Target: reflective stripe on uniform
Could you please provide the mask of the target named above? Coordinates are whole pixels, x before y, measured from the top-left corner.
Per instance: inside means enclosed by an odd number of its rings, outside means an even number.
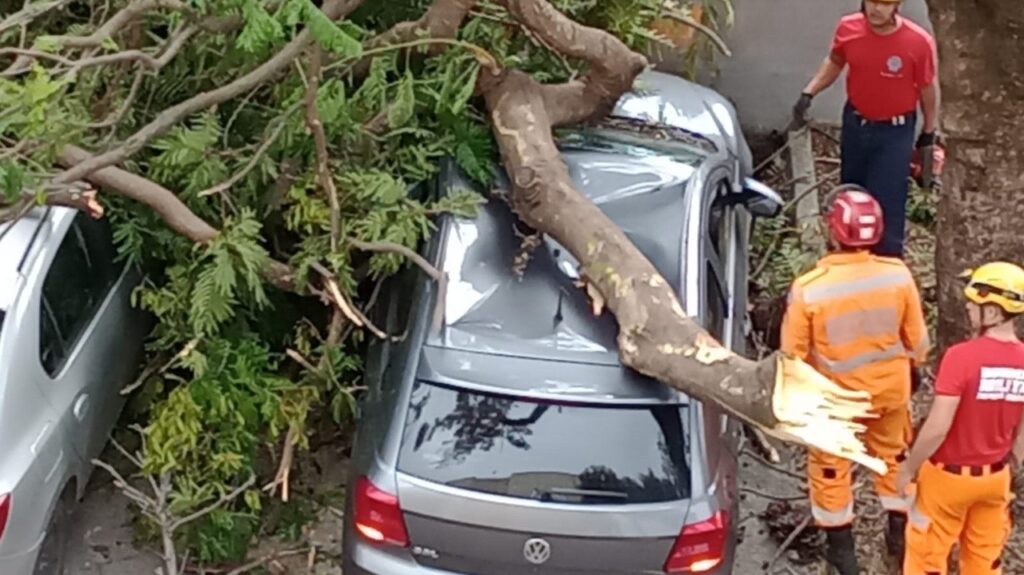
[[[894,496],[888,496],[880,495],[879,498],[883,509],[890,511],[898,511],[905,512],[909,511],[910,506],[905,498]]]
[[[930,524],[930,518],[926,515],[915,505],[910,507],[908,515],[908,519],[911,524],[919,529],[923,530],[928,528]]]
[[[874,350],[855,355],[843,360],[830,360],[820,355],[817,351],[812,349],[811,352],[816,363],[825,368],[832,373],[836,374],[847,373],[868,364],[878,361],[901,357],[905,355],[906,351],[901,343],[895,343],[887,347],[879,350]]]
[[[891,334],[899,335],[900,320],[898,310],[893,307],[879,307],[879,308],[846,312],[826,319],[824,325],[829,345],[841,345],[855,341],[862,338]]]
[[[811,508],[812,516],[818,525],[827,527],[832,526],[842,526],[850,523],[855,519],[854,514],[853,503],[851,500],[843,509],[836,511],[830,511],[820,507],[812,503]]]
[[[872,290],[900,286],[913,280],[907,271],[888,273],[845,282],[828,285],[810,285],[803,289],[803,299],[805,303],[812,303],[823,300],[837,298]]]

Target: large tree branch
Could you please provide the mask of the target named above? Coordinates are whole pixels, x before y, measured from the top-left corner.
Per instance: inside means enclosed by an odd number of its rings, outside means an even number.
[[[231,99],[268,81],[290,65],[313,41],[312,32],[306,28],[271,58],[250,72],[217,89],[202,93],[163,111],[149,123],[129,137],[118,147],[96,156],[56,175],[53,180],[54,184],[64,184],[80,179],[97,170],[120,163],[139,151],[148,143],[158,137],[190,115]],[[333,19],[344,17],[361,4],[363,0],[331,0],[323,6],[324,12]],[[165,1],[161,0],[144,0],[149,1]]]
[[[150,180],[115,167],[106,167],[93,172],[85,178],[94,184],[114,191],[121,195],[151,207],[171,229],[196,243],[207,243],[216,237],[218,230],[191,211],[173,192]],[[294,272],[287,264],[274,260],[269,260],[263,271],[264,278],[270,283],[283,290],[295,291]],[[64,167],[73,167],[89,161],[93,157],[87,150],[74,146],[64,146],[59,155],[58,160]],[[62,196],[55,195],[47,199],[52,203]]]
[[[854,435],[865,427],[854,420],[867,416],[870,406],[869,395],[841,389],[798,359],[777,354],[759,362],[748,360],[723,347],[686,314],[671,286],[610,218],[576,189],[551,134],[553,125],[585,114],[568,110],[574,106],[596,114],[610,109],[644,67],[646,61],[605,32],[578,25],[554,9],[546,0],[501,0],[511,14],[564,54],[587,60],[591,67],[576,101],[553,101],[544,96],[548,89],[520,71],[479,75],[478,87],[484,96],[503,162],[513,187],[511,207],[527,225],[554,238],[577,258],[597,310],[605,306],[617,317],[619,356],[625,365],[703,401],[718,404],[736,416],[776,436],[820,448],[863,463],[876,470],[884,470],[884,463],[866,454],[863,443]]]
[[[500,0],[510,14],[554,49],[566,56],[586,60],[590,65],[590,70],[581,80],[559,85],[542,87],[542,96],[552,125],[556,127],[575,123],[610,112],[618,97],[632,86],[633,80],[647,65],[646,57],[632,51],[622,41],[603,30],[580,25],[567,17],[545,1],[523,0]]]

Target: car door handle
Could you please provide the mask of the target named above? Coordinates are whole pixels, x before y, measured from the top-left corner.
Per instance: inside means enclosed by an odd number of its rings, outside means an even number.
[[[88,409],[88,402],[89,398],[88,394],[81,394],[76,400],[73,409],[73,413],[76,419],[80,421],[84,420],[86,414]]]

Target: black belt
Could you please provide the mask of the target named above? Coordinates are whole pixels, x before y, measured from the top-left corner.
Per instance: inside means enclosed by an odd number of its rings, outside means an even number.
[[[969,475],[975,477],[980,477],[985,475],[998,473],[1008,466],[1005,460],[994,464],[978,465],[968,465],[948,464],[939,462],[932,460],[932,463],[944,471],[957,475]]]
[[[877,120],[865,118],[857,109],[850,105],[851,109],[862,125],[868,124],[902,126],[908,123],[915,112],[911,111],[886,118]]]

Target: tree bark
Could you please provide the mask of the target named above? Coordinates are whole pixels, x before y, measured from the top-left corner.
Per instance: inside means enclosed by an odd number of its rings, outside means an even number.
[[[478,90],[483,94],[504,165],[512,185],[511,206],[527,225],[556,239],[580,262],[580,273],[597,310],[607,307],[615,316],[619,326],[618,347],[622,364],[702,401],[715,403],[731,414],[779,438],[815,446],[884,472],[885,464],[866,454],[863,443],[854,435],[865,427],[855,420],[866,416],[870,405],[867,395],[844,391],[799,360],[776,353],[756,363],[726,349],[685,313],[670,285],[606,214],[576,189],[552,136],[553,127],[605,116],[648,63],[607,31],[581,26],[558,11],[546,0],[499,0],[512,16],[563,55],[587,60],[590,70],[581,80],[547,87],[521,71],[486,69],[478,76]]]
[[[1002,259],[1018,263],[1024,262],[1024,243],[1019,222],[1024,221],[1024,113],[1024,59],[1018,56],[1024,39],[1024,11],[1019,0],[928,0],[939,49],[942,102],[941,125],[946,139],[947,159],[939,200],[936,256],[939,297],[938,343],[942,349],[968,335],[969,329],[963,307],[962,284],[957,275],[967,269],[991,260]]]
[[[514,211],[526,224],[555,238],[580,261],[582,275],[597,291],[618,322],[620,359],[629,367],[701,399],[713,401],[739,416],[770,428],[778,423],[772,409],[772,391],[777,373],[775,357],[757,364],[725,349],[684,313],[670,285],[606,214],[576,190],[550,134],[552,122],[544,102],[544,87],[522,72],[508,70],[496,78],[485,78],[481,82],[504,165],[513,185],[512,203]],[[569,100],[565,106],[588,105]],[[602,108],[589,101],[591,108]]]

